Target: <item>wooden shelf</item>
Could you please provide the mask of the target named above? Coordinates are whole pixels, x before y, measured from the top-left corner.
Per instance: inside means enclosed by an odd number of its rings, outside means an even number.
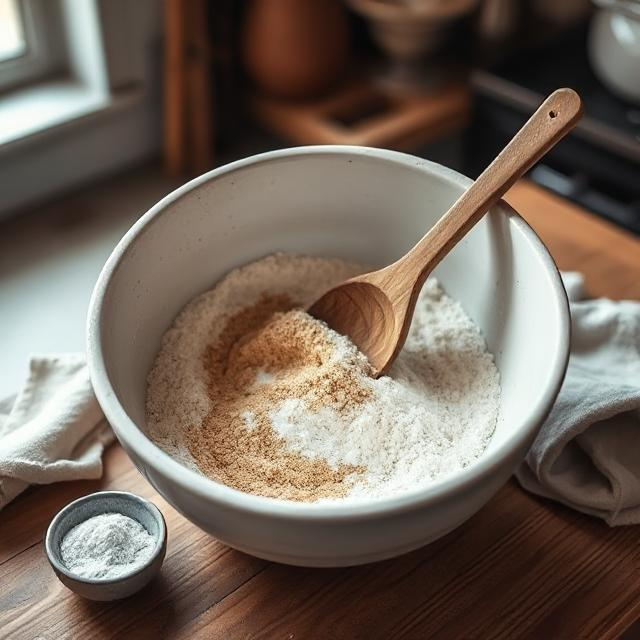
[[[294,103],[261,96],[253,96],[250,100],[251,109],[258,121],[269,130],[296,144],[334,144],[357,145],[409,150],[428,143],[464,127],[468,118],[470,97],[467,85],[461,82],[454,83],[431,95],[419,96],[403,96],[389,93],[367,84],[356,82],[344,87],[332,95],[318,101],[306,103]]]

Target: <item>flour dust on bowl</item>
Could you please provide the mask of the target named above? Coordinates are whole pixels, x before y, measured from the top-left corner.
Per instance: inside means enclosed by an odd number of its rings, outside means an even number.
[[[226,478],[221,469],[236,458],[210,469],[193,455],[212,443],[193,434],[191,446],[161,418],[162,401],[147,407],[147,379],[158,381],[168,369],[156,365],[163,337],[184,307],[236,268],[283,251],[285,262],[298,255],[315,264],[354,265],[381,266],[404,254],[468,186],[469,180],[451,170],[405,154],[365,148],[327,146],[276,151],[233,163],[193,180],[165,198],[139,220],[114,250],[96,285],[89,312],[88,353],[92,379],[99,401],[123,446],[145,476],[165,498],[194,523],[232,547],[266,559],[307,566],[347,566],[392,557],[427,544],[469,519],[506,481],[528,450],[560,387],[568,356],[569,313],[558,271],[543,245],[522,219],[504,203],[494,207],[437,268],[433,275],[446,294],[433,282],[426,286],[425,305],[440,297],[455,306],[494,356],[501,387],[493,435],[476,441],[482,453],[424,481],[373,492],[364,490],[357,477],[362,460],[354,459],[336,484],[340,491],[281,499],[286,494],[243,485],[247,477]],[[308,455],[310,444],[295,438],[290,413],[269,424],[299,454]],[[184,395],[191,415],[209,415],[207,395]],[[229,439],[214,444],[209,461],[219,457]],[[251,340],[237,354],[239,361],[261,341]],[[248,428],[261,423],[264,414],[245,416]],[[188,343],[177,341],[172,355],[188,352]],[[286,316],[273,332],[281,337],[288,326]],[[333,460],[332,471],[350,462],[344,458]],[[274,387],[259,390],[273,400]],[[185,367],[183,383],[194,370]],[[320,278],[322,268],[309,270]]]

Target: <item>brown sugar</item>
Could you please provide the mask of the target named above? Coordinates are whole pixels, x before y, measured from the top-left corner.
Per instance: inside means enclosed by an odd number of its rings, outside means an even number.
[[[283,440],[273,429],[270,413],[285,400],[293,398],[303,401],[311,413],[327,406],[342,414],[351,411],[368,398],[369,392],[357,379],[354,373],[334,359],[335,346],[323,325],[300,309],[287,296],[271,296],[229,317],[217,340],[208,349],[205,355],[205,367],[208,373],[208,390],[213,408],[200,427],[193,429],[188,435],[189,450],[200,469],[210,477],[237,489],[259,495],[304,501],[343,497],[348,493],[355,475],[363,473],[364,468],[345,464],[332,468],[325,460],[310,458],[288,451]],[[260,375],[269,377],[267,382],[262,381]]]

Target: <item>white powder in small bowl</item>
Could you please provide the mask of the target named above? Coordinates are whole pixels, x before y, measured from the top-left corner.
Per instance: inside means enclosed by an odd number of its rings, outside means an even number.
[[[328,493],[321,500],[361,501],[407,492],[454,473],[475,461],[486,448],[497,423],[500,397],[499,374],[479,330],[457,302],[446,295],[434,278],[427,281],[419,298],[407,342],[387,376],[376,380],[368,377],[362,367],[350,368],[368,398],[352,412],[340,412],[329,406],[312,409],[302,398],[290,397],[278,402],[269,413],[273,434],[287,451],[304,459],[325,461],[332,470],[347,466],[361,471],[341,479],[344,491]],[[181,462],[204,474],[188,450],[193,433],[216,427],[206,421],[213,408],[205,357],[208,348],[219,338],[230,318],[267,296],[286,295],[304,308],[330,287],[364,270],[359,266],[340,260],[276,254],[232,271],[212,289],[188,304],[165,335],[148,382],[147,429],[151,438]],[[324,326],[324,336],[335,345],[334,357],[347,366],[350,350],[342,338]],[[255,433],[254,415],[245,409],[238,415],[238,422],[247,433]],[[258,374],[255,385],[273,385],[271,374]],[[234,459],[227,450],[223,466]],[[283,470],[273,469],[274,483]],[[264,493],[289,497],[283,487],[282,493]]]
[[[136,520],[120,513],[106,513],[89,518],[73,528],[63,537],[60,547],[62,561],[69,570],[80,577],[91,579],[114,579],[133,572],[145,565],[152,556],[156,543],[155,538]]]

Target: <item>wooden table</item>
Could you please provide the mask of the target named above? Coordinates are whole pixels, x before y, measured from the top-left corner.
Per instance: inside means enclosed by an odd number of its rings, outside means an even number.
[[[640,527],[609,528],[600,521],[526,494],[512,480],[472,519],[447,536],[425,548],[396,559],[358,568],[319,570],[286,567],[250,557],[226,547],[201,532],[162,500],[139,474],[117,444],[107,451],[102,481],[65,483],[30,489],[0,514],[0,637],[21,639],[102,638],[390,638],[484,638],[597,639],[640,636]],[[161,577],[136,596],[119,603],[102,604],[82,600],[62,586],[48,566],[42,547],[43,534],[54,513],[69,501],[90,492],[106,488],[132,490],[154,500],[167,518],[170,544]],[[640,241],[527,183],[519,183],[508,197],[541,235],[562,268],[584,271],[590,294],[640,299]]]

